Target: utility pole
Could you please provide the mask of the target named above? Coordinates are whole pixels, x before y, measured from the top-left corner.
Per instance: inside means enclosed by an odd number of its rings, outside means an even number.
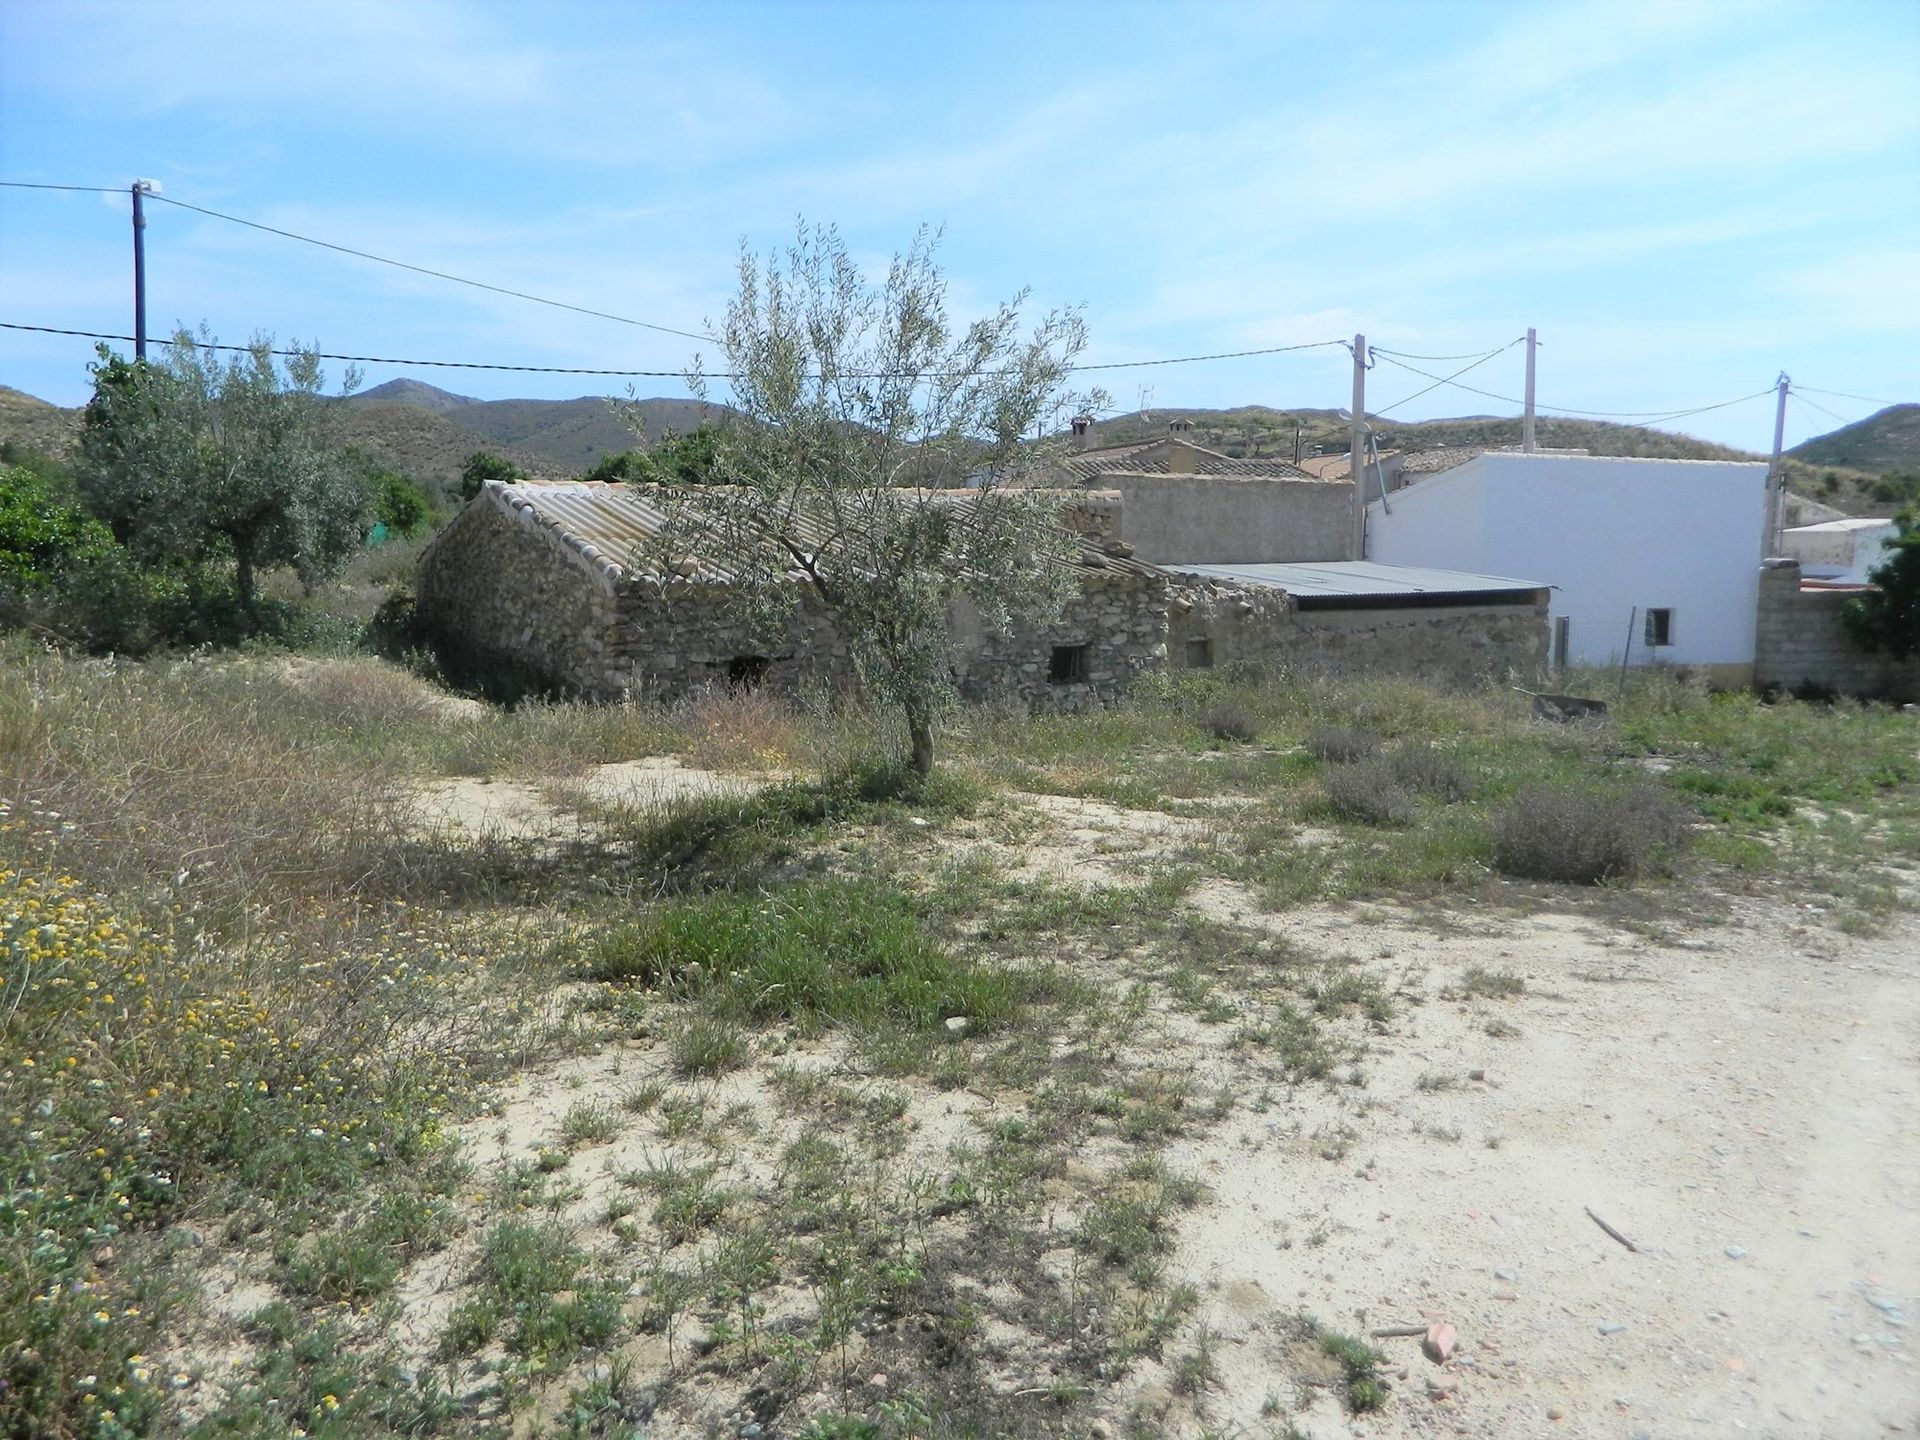
[[[1523,452],[1533,453],[1537,450],[1536,435],[1535,394],[1537,337],[1535,328],[1529,327],[1526,338],[1525,410],[1523,424]]]
[[[143,203],[144,195],[162,193],[158,182],[146,179],[136,179],[131,186],[134,257],[134,308],[136,359],[142,361],[146,360],[146,319],[144,241],[145,220]]]
[[[1366,424],[1365,413],[1366,344],[1363,334],[1356,334],[1353,343],[1353,373],[1350,440],[1350,475],[1353,487],[1351,552],[1354,560],[1365,560],[1366,506],[1363,491]]]
[[[134,255],[134,307],[136,358],[142,362],[146,357],[144,237],[145,221],[143,206],[144,182],[136,180],[131,187]]]
[[[1780,550],[1785,504],[1785,482],[1781,472],[1786,408],[1791,385],[1790,378],[1785,372],[1781,372],[1776,383],[1777,397],[1772,453],[1767,480],[1767,498],[1762,560],[1777,556]]]

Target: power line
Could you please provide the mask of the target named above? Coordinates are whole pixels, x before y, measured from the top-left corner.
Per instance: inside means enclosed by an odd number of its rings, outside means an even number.
[[[1473,358],[1470,364],[1442,379],[1436,379],[1433,384],[1373,413],[1377,416],[1382,416],[1444,385],[1453,383],[1458,377],[1525,341],[1526,337],[1521,335],[1509,344]],[[1368,350],[1389,358],[1393,352],[1376,351],[1371,345]],[[1457,356],[1452,358],[1469,358]]]
[[[584,375],[629,378],[685,378],[685,370],[635,370],[545,366],[393,357],[312,351],[321,359],[356,363],[530,373]],[[1067,367],[1072,373],[1199,362],[1322,348],[1344,343],[1337,340],[1246,351]],[[131,342],[134,336],[0,321],[0,328],[102,340]],[[233,352],[249,352],[252,346],[189,341],[194,347]],[[706,372],[708,378],[728,380],[743,378],[736,372]],[[292,349],[270,347],[270,353],[282,356],[310,353]],[[883,373],[865,373],[845,376],[852,379],[887,378]],[[169,339],[150,342],[173,345],[179,342]]]
[[[1844,425],[1853,423],[1843,416],[1799,394],[1796,389],[1789,388],[1789,396],[1797,404],[1805,408],[1810,408]]]
[[[1841,392],[1820,389],[1816,387],[1796,385],[1794,391],[1806,391],[1859,401],[1863,403],[1884,406],[1905,404],[1909,402],[1878,399]]]
[[[310,352],[322,359],[360,363],[416,367],[455,368],[478,370],[641,378],[684,378],[685,371],[599,369],[388,357],[327,352]],[[0,321],[0,328],[102,340],[132,342],[134,336],[32,325]],[[196,348],[233,352],[250,352],[252,347],[193,340],[186,342]],[[291,349],[269,347],[269,353],[283,357],[309,353]],[[151,338],[150,343],[172,345],[183,343],[170,339]],[[732,379],[737,377],[728,373],[715,373],[712,378]]]
[[[0,181],[0,187],[9,188],[105,194],[126,194],[125,186],[118,188],[8,181]]]
[[[150,193],[149,198],[192,212],[344,254],[463,285],[539,304],[692,340],[704,345],[713,343],[706,336],[625,316],[559,301],[391,258],[216,211],[156,193]]]
[[[1451,355],[1425,355],[1394,351],[1389,349],[1370,345],[1368,350],[1377,354],[1393,356],[1406,359],[1442,362],[1473,359],[1479,352]]]
[[[1577,418],[1620,419],[1639,419],[1649,423],[1684,418],[1728,407],[1775,393],[1773,387],[1730,400],[1702,406],[1672,411],[1612,412],[1573,409],[1536,403],[1535,410],[1550,410],[1559,415]],[[1382,354],[1381,358],[1387,358],[1390,363],[1441,384],[1449,384],[1458,389],[1513,405],[1525,406],[1524,400],[1462,384],[1447,377],[1436,376]]]
[[[1111,362],[1067,367],[1074,373],[1191,363],[1260,356],[1322,348],[1341,347],[1350,348],[1350,343],[1338,339],[1258,349],[1126,362]]]

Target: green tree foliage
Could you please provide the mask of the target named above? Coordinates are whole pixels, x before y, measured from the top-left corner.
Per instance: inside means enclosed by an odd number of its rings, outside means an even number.
[[[368,490],[337,434],[337,410],[322,394],[324,377],[315,349],[300,349],[278,364],[269,338],[260,337],[226,363],[205,334],[198,340],[182,330],[162,362],[130,362],[101,347],[81,434],[79,484],[85,501],[138,560],[150,564],[233,563],[233,593],[243,614],[255,608],[257,572],[270,566],[291,565],[309,585],[335,572],[361,543],[372,509]],[[358,382],[350,370],[345,391]]]
[[[136,568],[107,526],[80,507],[60,466],[42,456],[27,456],[20,465],[0,463],[0,627],[25,630],[88,648],[138,652],[156,639],[155,614],[169,596],[164,582]]]
[[[743,248],[737,293],[713,339],[725,354],[737,419],[711,434],[712,465],[727,485],[663,489],[668,524],[640,559],[663,576],[689,555],[720,557],[736,579],[729,591],[762,630],[776,632],[802,604],[816,604],[844,641],[870,697],[904,712],[916,771],[931,770],[936,720],[952,697],[949,657],[953,605],[964,598],[990,629],[1005,630],[1016,616],[1054,613],[1073,583],[1063,563],[1075,546],[1053,523],[1057,502],[1022,484],[1044,461],[1028,440],[1093,398],[1065,394],[1071,363],[1086,341],[1077,312],[1051,312],[1023,335],[1019,298],[959,330],[949,323],[934,233],[923,228],[878,284],[870,282],[835,229],[803,224],[791,249],[762,261]],[[964,480],[976,488],[954,492],[905,488],[915,482]],[[689,384],[703,400],[708,387],[696,364]]]
[[[462,500],[470,500],[478,495],[486,482],[497,481],[510,484],[525,477],[519,468],[503,457],[484,451],[476,451],[468,456],[462,466],[459,492]]]
[[[1842,613],[1844,622],[1860,643],[1901,660],[1920,653],[1920,508],[1909,508],[1896,517],[1896,532],[1887,544],[1884,559],[1867,576],[1875,588],[1849,601]]]
[[[588,480],[639,484],[692,485],[716,483],[720,477],[715,470],[719,427],[705,422],[683,436],[670,431],[658,443],[644,450],[635,448],[604,456],[583,478]]]
[[[373,496],[375,517],[391,536],[408,538],[427,527],[433,518],[433,501],[426,491],[411,477],[395,469],[375,463],[368,468],[366,481]]]
[[[100,563],[102,557],[118,547],[110,530],[33,469],[26,466],[0,464],[0,588],[16,594],[45,593]]]

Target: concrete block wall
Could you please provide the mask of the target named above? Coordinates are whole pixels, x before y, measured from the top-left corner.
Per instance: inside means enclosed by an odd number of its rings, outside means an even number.
[[[1920,657],[1899,661],[1861,647],[1843,625],[1840,612],[1851,595],[1847,590],[1801,589],[1802,573],[1798,560],[1780,558],[1765,561],[1761,569],[1756,634],[1755,685],[1792,691],[1810,690],[1907,703],[1920,701]]]
[[[1543,604],[1298,610],[1282,592],[1219,582],[1196,582],[1176,587],[1170,607],[1168,651],[1173,669],[1185,665],[1190,641],[1208,641],[1213,668],[1240,667],[1272,675],[1312,673],[1325,675],[1398,674],[1454,685],[1537,674],[1546,662],[1548,641],[1547,607]]]

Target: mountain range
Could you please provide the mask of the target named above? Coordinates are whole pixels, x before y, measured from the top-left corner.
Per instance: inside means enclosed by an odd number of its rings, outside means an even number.
[[[480,449],[499,454],[538,478],[564,478],[581,474],[606,454],[651,443],[728,415],[726,407],[675,397],[624,401],[594,395],[568,400],[481,400],[403,376],[344,400],[350,442],[384,462],[445,488],[453,482],[467,456]],[[1790,487],[1854,514],[1888,513],[1906,494],[1879,478],[1890,471],[1920,472],[1920,404],[1901,404],[1796,446],[1785,461]],[[1096,421],[1094,444],[1117,444],[1160,434],[1173,418],[1189,420],[1195,442],[1237,457],[1292,459],[1297,441],[1303,453],[1345,453],[1348,425],[1335,410],[1243,406],[1223,409],[1155,409]],[[1752,459],[1748,452],[1668,432],[1585,420],[1540,419],[1536,432],[1542,447],[1584,449],[1594,454],[1709,459]],[[1371,421],[1382,449],[1519,444],[1521,436],[1517,417],[1470,416],[1413,423]],[[0,439],[59,454],[71,448],[82,415],[0,384]]]

